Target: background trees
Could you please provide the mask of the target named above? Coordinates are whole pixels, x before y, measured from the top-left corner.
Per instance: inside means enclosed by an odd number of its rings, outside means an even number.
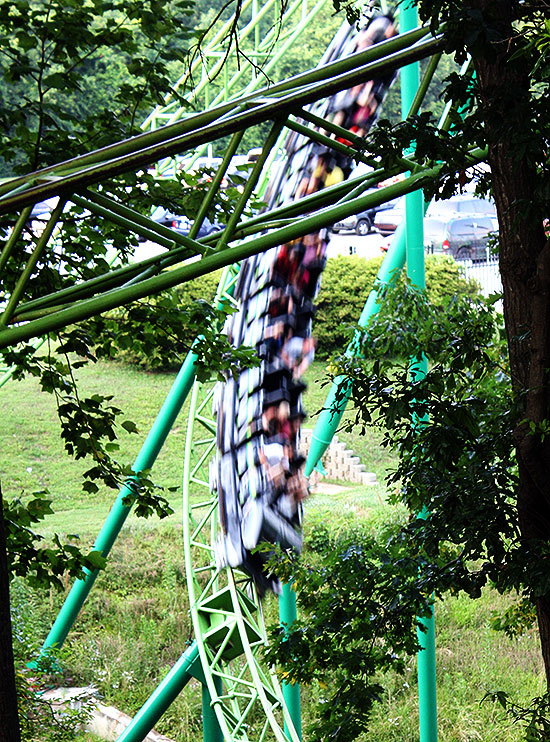
[[[0,111],[2,127],[0,146],[4,177],[13,172],[27,172],[137,133],[141,120],[171,87],[170,80],[174,74],[174,65],[182,66],[197,35],[189,25],[190,3],[186,0],[174,0],[164,3],[153,0],[95,0],[91,3],[33,0],[4,1],[0,2],[0,36],[2,47],[0,58]]]

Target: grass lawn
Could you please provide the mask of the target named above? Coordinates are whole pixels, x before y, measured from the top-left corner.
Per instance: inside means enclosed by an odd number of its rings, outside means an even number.
[[[81,474],[91,465],[84,461],[75,461],[64,452],[52,395],[41,393],[34,377],[18,382],[12,382],[0,391],[4,412],[0,433],[1,450],[5,452],[0,461],[0,476],[5,497],[9,498],[47,489],[54,501],[55,515],[48,517],[41,531],[46,535],[53,533],[78,533],[89,540],[97,534],[116,495],[115,491],[103,488],[94,496],[81,491]],[[124,364],[100,362],[77,372],[82,392],[90,395],[97,393],[113,395],[113,404],[121,408],[138,426],[139,434],[130,434],[120,428],[120,451],[115,455],[123,464],[133,462],[175,378],[175,373],[151,373]],[[339,436],[378,478],[379,484],[367,487],[349,486],[349,496],[357,500],[356,504],[367,503],[378,507],[385,490],[383,485],[384,473],[392,461],[378,444],[379,436],[372,430],[368,436],[341,432]],[[188,408],[185,404],[153,468],[153,478],[161,487],[181,486]],[[309,370],[306,379],[308,383],[304,404],[310,415],[305,425],[313,427],[328,391],[324,362],[316,362]],[[346,494],[330,496],[320,494],[313,499],[323,508],[334,506],[338,511]],[[181,493],[165,492],[175,513],[170,519],[181,523]],[[159,527],[159,519],[154,517],[147,521],[130,516],[127,524],[132,527]],[[346,418],[354,414],[348,411]]]
[[[167,494],[176,514],[160,522],[156,516],[144,521],[131,516],[69,639],[65,663],[74,684],[96,683],[107,701],[130,714],[137,710],[185,647],[190,633],[181,536],[181,492]],[[436,605],[440,742],[468,742],[475,740],[518,742],[522,737],[520,727],[512,727],[495,705],[479,702],[487,692],[502,688],[524,701],[543,690],[543,674],[536,631],[514,642],[490,627],[491,612],[504,606],[505,600],[488,589],[480,600],[473,602],[463,597],[449,598]],[[80,476],[87,464],[71,460],[63,451],[52,396],[40,393],[34,378],[8,384],[0,392],[4,410],[0,430],[0,476],[5,497],[10,498],[48,488],[57,513],[47,519],[42,531],[47,537],[53,533],[80,533],[83,543],[92,543],[117,492],[102,490],[92,497],[81,491]],[[317,524],[330,522],[334,528],[343,528],[362,518],[374,527],[380,519],[399,517],[399,511],[381,504],[385,497],[384,472],[395,463],[379,443],[379,435],[369,430],[364,437],[356,431],[339,435],[369,469],[377,474],[379,485],[364,487],[348,485],[336,494],[315,494],[305,504],[305,544]],[[152,373],[115,363],[101,363],[78,371],[84,393],[113,394],[113,401],[139,426],[139,436],[121,430],[119,459],[127,464],[133,461],[174,379],[174,374]],[[386,677],[387,694],[375,711],[365,742],[415,742],[418,738],[415,663],[412,659],[406,674]],[[193,742],[202,738],[199,686],[191,683],[156,728],[178,741]],[[36,644],[41,642],[64,596],[53,592],[41,594],[18,582],[13,587],[13,601],[24,620],[32,624]],[[184,407],[154,467],[153,479],[164,487],[181,484],[187,412]],[[316,413],[322,406],[329,387],[323,387],[324,363],[314,363],[307,376],[309,386],[304,403],[311,416],[305,425],[313,427]],[[303,689],[304,718],[313,720],[308,698],[317,696],[319,689]],[[275,617],[276,605],[271,599],[266,606],[266,615]]]

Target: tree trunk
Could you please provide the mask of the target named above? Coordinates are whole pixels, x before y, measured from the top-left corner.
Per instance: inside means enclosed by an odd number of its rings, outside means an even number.
[[[537,550],[538,543],[550,541],[550,436],[539,435],[540,423],[550,419],[550,401],[548,371],[550,363],[550,245],[544,234],[542,209],[536,203],[534,193],[538,180],[533,142],[540,142],[539,163],[548,156],[542,149],[542,137],[535,133],[529,93],[529,59],[525,56],[510,57],[515,50],[512,23],[517,5],[509,0],[480,0],[474,4],[482,12],[493,30],[497,29],[499,41],[490,44],[474,58],[480,91],[480,103],[488,141],[494,193],[499,221],[499,257],[503,288],[503,301],[513,387],[521,403],[520,421],[516,431],[516,447],[519,471],[518,512],[520,532],[525,545]],[[550,689],[550,594],[536,600],[542,652],[548,685]]]
[[[6,541],[3,516],[2,497],[0,488],[0,625],[1,629],[0,634],[0,742],[21,742],[19,723],[12,640],[9,589],[9,582],[7,565]]]

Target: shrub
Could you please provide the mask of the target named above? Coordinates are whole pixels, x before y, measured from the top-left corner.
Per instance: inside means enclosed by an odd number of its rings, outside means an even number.
[[[212,303],[221,275],[220,271],[200,277],[169,291],[109,314],[103,320],[94,320],[98,325],[95,330],[96,337],[101,336],[103,350],[99,355],[117,357],[150,370],[178,369],[194,339],[197,330],[187,327],[188,313],[198,299]],[[328,259],[317,303],[317,311],[313,331],[317,341],[317,356],[322,359],[328,358],[332,353],[345,350],[382,263],[382,256],[370,259],[359,258],[355,256],[340,256]],[[455,294],[475,294],[478,285],[461,277],[459,266],[453,259],[445,256],[426,256],[426,278],[428,297],[438,305]],[[105,339],[110,335],[118,339],[111,344]]]
[[[182,309],[189,309],[194,301],[201,299],[210,302],[214,299],[222,273],[222,269],[212,273],[200,276],[193,280],[179,286],[176,290]]]
[[[333,258],[329,258],[322,279],[321,289],[317,299],[317,313],[314,321],[313,332],[317,340],[317,356],[324,359],[329,357],[335,352],[344,351],[353,335],[353,330],[358,321],[367,298],[373,286],[383,259],[382,256],[370,259],[360,258],[353,256],[340,256]],[[432,301],[439,304],[456,294],[475,294],[478,290],[477,284],[462,277],[459,266],[451,257],[428,255],[426,259],[426,274],[427,294]]]

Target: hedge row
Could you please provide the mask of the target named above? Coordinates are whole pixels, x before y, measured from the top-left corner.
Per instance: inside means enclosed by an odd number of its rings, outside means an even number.
[[[364,259],[353,256],[340,256],[335,258],[329,258],[323,275],[321,289],[317,299],[317,311],[313,327],[313,333],[317,341],[317,357],[322,359],[346,348],[369,293],[372,288],[383,258]],[[177,367],[185,355],[184,347],[189,347],[193,339],[182,320],[180,324],[172,311],[189,310],[194,300],[201,299],[212,302],[222,271],[217,272],[200,277],[175,289],[177,303],[165,322],[166,337],[157,329],[157,339],[149,338],[146,333],[136,337],[134,332],[131,346],[121,354],[128,362],[137,363],[149,369],[167,369]],[[476,293],[477,285],[462,278],[455,260],[442,256],[426,256],[426,279],[428,295],[436,304],[458,293]],[[162,313],[162,306],[158,305],[159,317]],[[178,340],[174,343],[174,334]]]

